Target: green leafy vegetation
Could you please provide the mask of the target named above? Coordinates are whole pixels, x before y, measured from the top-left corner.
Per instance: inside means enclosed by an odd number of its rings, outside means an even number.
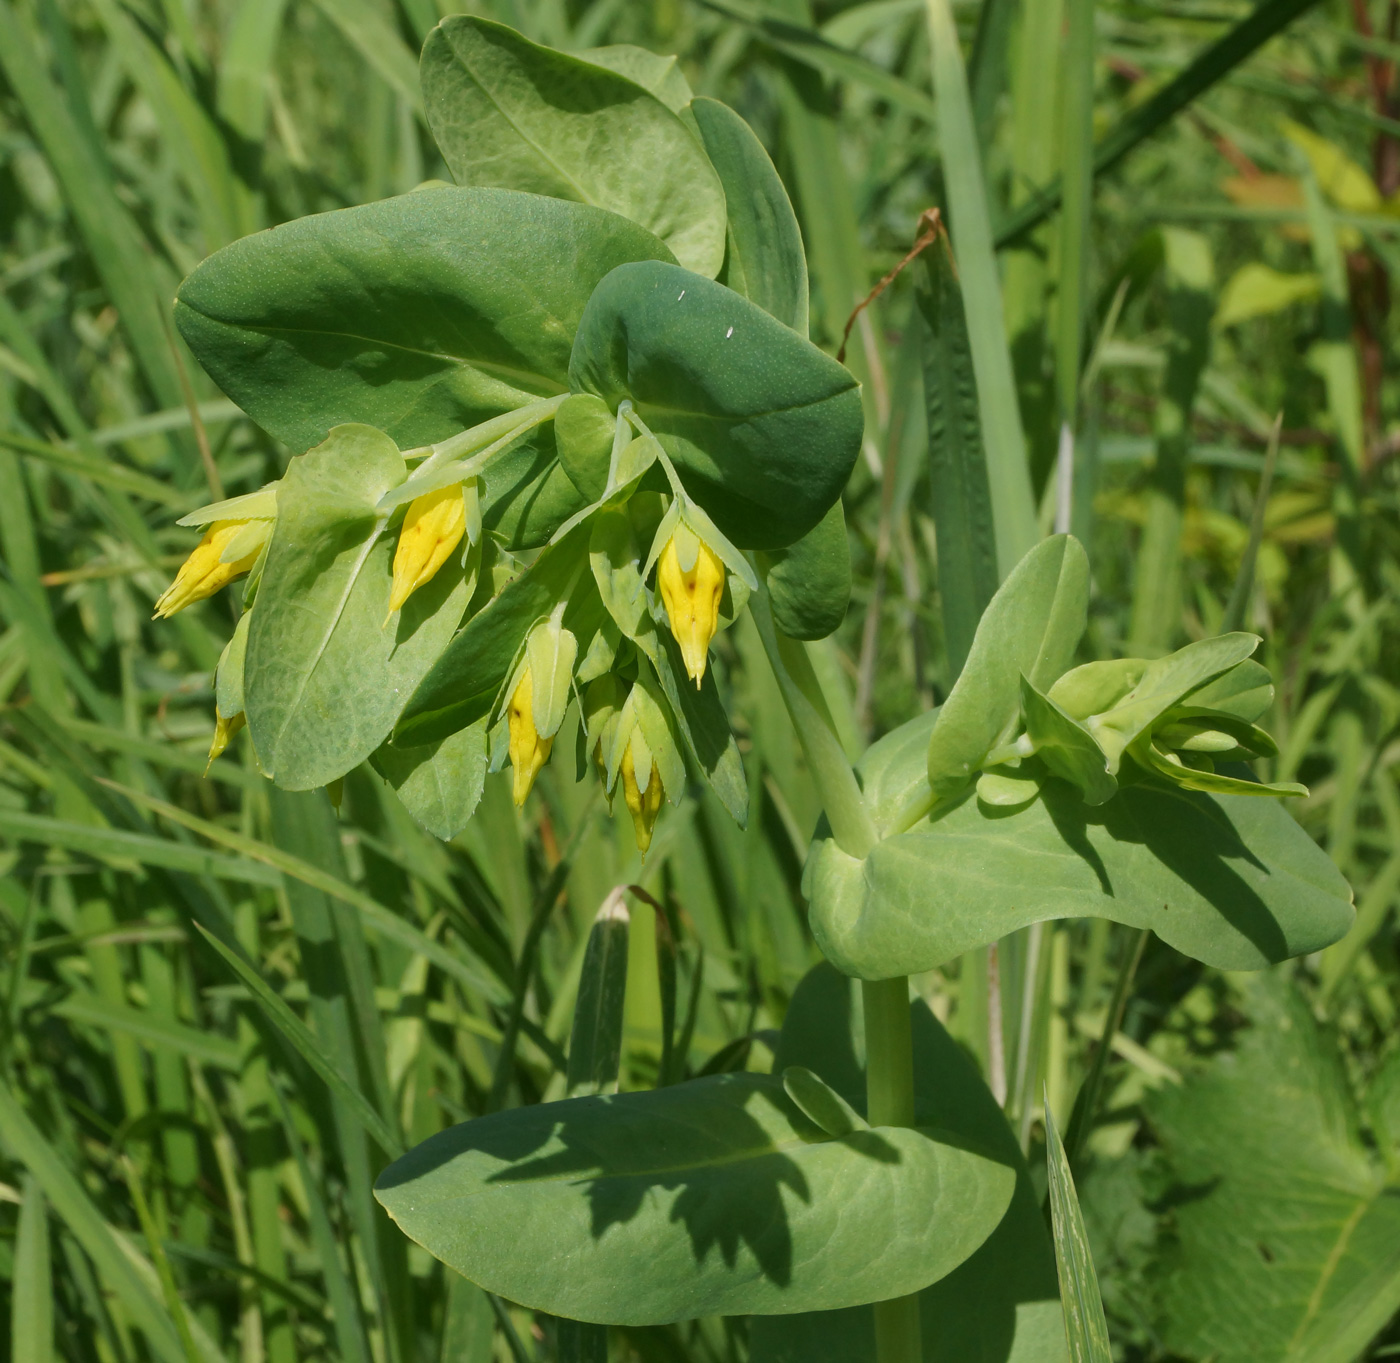
[[[1400,888],[1400,464],[1389,291],[1400,219],[1396,14],[1384,4],[723,0],[437,4],[386,0],[4,0],[0,28],[0,1352],[17,1363],[396,1363],[1195,1360],[1351,1363],[1400,1351],[1400,969],[1392,914]]]

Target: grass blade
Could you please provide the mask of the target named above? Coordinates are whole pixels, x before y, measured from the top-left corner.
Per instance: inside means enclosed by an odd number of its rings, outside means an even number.
[[[977,139],[957,32],[948,0],[926,0],[935,90],[938,98],[938,132],[952,223],[952,235],[965,304],[974,371],[976,376],[997,551],[998,572],[1002,579],[1039,538],[1022,426],[1004,324],[1001,292]]]
[[[52,1207],[95,1266],[101,1279],[120,1301],[124,1311],[144,1335],[154,1355],[165,1363],[187,1363],[186,1352],[160,1301],[155,1296],[134,1259],[134,1251],[119,1244],[113,1232],[80,1183],[51,1144],[35,1126],[7,1084],[0,1079],[0,1140],[18,1162],[24,1165],[38,1182]],[[152,1277],[155,1271],[145,1264]]]
[[[354,1082],[327,1058],[325,1046],[264,980],[256,969],[201,926],[196,924],[203,936],[229,965],[237,976],[249,989],[260,1006],[279,1031],[352,1113],[362,1128],[391,1156],[396,1158],[403,1153],[402,1143]]]
[[[51,1363],[54,1324],[52,1269],[46,1203],[41,1185],[32,1174],[25,1176],[14,1249],[14,1270],[11,1305],[11,1359],[28,1363]]]
[[[998,584],[997,553],[991,500],[981,434],[978,397],[961,291],[940,242],[924,255],[927,286],[918,292],[918,309],[922,330],[932,502],[935,517],[939,597],[943,616],[949,687],[961,671],[978,623]]]
[[[1047,1094],[1045,1117],[1049,1187],[1056,1261],[1067,1340],[1072,1363],[1112,1363],[1113,1357],[1094,1264],[1069,1162],[1053,1118]]]

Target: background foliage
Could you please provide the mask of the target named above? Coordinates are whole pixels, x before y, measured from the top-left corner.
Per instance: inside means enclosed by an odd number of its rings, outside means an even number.
[[[192,542],[179,513],[278,476],[289,455],[221,398],[174,339],[168,308],[177,282],[211,251],[257,228],[448,178],[426,131],[415,53],[439,15],[433,0],[0,0],[0,891],[0,1336],[16,1363],[335,1359],[349,1363],[552,1358],[557,1327],[494,1301],[408,1245],[371,1202],[378,1153],[194,925],[225,924],[290,1011],[306,1020],[390,1141],[411,1144],[464,1117],[560,1096],[588,928],[614,886],[631,882],[623,1087],[741,1068],[766,1071],[794,987],[816,959],[798,882],[818,810],[751,620],[720,640],[720,679],[740,724],[752,814],[742,833],[706,791],[664,816],[646,863],[566,760],[550,764],[522,818],[497,775],[467,831],[445,846],[424,835],[368,766],[347,780],[338,815],[322,794],[280,794],[257,775],[244,739],[205,776],[213,665],[235,622],[229,598],[153,625],[151,604]],[[919,990],[979,1064],[1041,1169],[1043,1090],[1068,1137],[1117,1355],[1131,1359],[1343,1360],[1400,1353],[1396,1188],[1400,1170],[1400,970],[1391,915],[1400,886],[1400,532],[1391,271],[1400,265],[1400,49],[1394,0],[1266,1],[1255,16],[1301,17],[1098,178],[1086,217],[1088,155],[1153,116],[1153,97],[1252,12],[1236,0],[987,0],[953,9],[970,71],[972,124],[937,114],[922,0],[808,7],[807,0],[496,0],[473,9],[565,49],[628,41],[678,56],[693,88],[740,109],[772,152],[799,211],[811,270],[813,337],[834,352],[853,304],[911,247],[922,210],[941,205],[980,149],[994,235],[1062,171],[1067,213],[1000,243],[1001,304],[1017,390],[981,394],[990,470],[1024,438],[1045,529],[1057,519],[1054,465],[1062,412],[1079,428],[1072,497],[1057,509],[1089,545],[1095,582],[1088,656],[1159,652],[1220,628],[1259,504],[1261,543],[1243,610],[1277,682],[1271,778],[1311,785],[1294,810],[1357,888],[1358,924],[1336,947],[1263,977],[1223,976],[1148,942],[1121,1016],[1109,1005],[1141,943],[1107,922],[1066,923],[918,979]],[[867,442],[843,505],[856,571],[850,615],[812,654],[851,751],[941,699],[967,645],[959,610],[985,583],[943,599],[915,288],[911,269],[856,320],[848,360],[864,384]],[[613,1332],[616,1358],[745,1359],[743,1320]],[[971,326],[986,326],[990,235],[967,215],[952,223]],[[1097,1120],[1086,1141],[1069,1118],[1102,1034],[1109,1039]],[[1283,413],[1273,485],[1260,490],[1270,423]]]

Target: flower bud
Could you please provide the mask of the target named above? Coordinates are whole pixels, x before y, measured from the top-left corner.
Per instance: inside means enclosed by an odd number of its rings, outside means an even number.
[[[509,753],[513,769],[513,796],[516,806],[523,806],[538,774],[550,756],[554,740],[553,736],[541,737],[536,728],[534,718],[533,678],[528,665],[524,670],[508,705]]]
[[[709,645],[718,627],[718,615],[726,578],[725,568],[719,557],[688,527],[679,525],[662,550],[657,562],[657,581],[673,634],[680,647],[687,673],[699,689],[705,672]]]
[[[662,779],[656,763],[643,741],[643,786],[639,783],[635,757],[639,732],[635,732],[621,760],[620,771],[622,779],[624,799],[632,819],[637,848],[644,856],[650,846],[654,829],[665,794]]]
[[[179,570],[176,579],[156,601],[154,618],[167,618],[190,605],[207,598],[252,569],[273,526],[272,520],[227,520],[212,522],[199,544]],[[236,541],[238,557],[225,562],[224,554]],[[261,535],[254,527],[262,527]]]
[[[414,591],[428,583],[456,549],[466,530],[466,506],[462,485],[453,484],[424,494],[410,503],[401,530],[394,560],[389,613],[399,610]]]
[[[215,760],[224,753],[232,739],[245,725],[247,719],[243,710],[227,718],[216,711],[216,729],[209,751],[206,772]]]

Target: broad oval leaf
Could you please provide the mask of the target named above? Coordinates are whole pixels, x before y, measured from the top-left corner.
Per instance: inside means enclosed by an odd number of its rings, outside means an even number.
[[[633,222],[593,207],[496,189],[465,189],[443,186],[359,207],[311,216],[239,240],[205,260],[181,285],[174,312],[183,337],[218,385],[267,431],[299,453],[322,440],[333,425],[358,421],[377,426],[404,448],[436,441],[542,396],[564,392],[573,334],[594,286],[615,266],[626,261],[671,258],[666,245]],[[533,442],[552,454],[552,438],[546,425]]]
[[[522,1305],[578,1320],[645,1326],[713,1314],[777,1313],[853,1305],[918,1290],[961,1264],[1002,1220],[1016,1179],[1008,1164],[922,1131],[885,1127],[831,1138],[799,1111],[777,1077],[732,1073],[622,1096],[593,1096],[517,1108],[460,1125],[433,1137],[389,1166],[376,1182],[376,1196],[403,1231],[469,1280]]]
[[[1104,806],[1089,807],[1072,786],[1048,779],[1038,799],[1017,810],[995,809],[973,797],[879,844],[864,861],[848,857],[829,839],[817,844],[807,870],[813,932],[826,957],[847,973],[874,980],[930,969],[1035,921],[1078,916],[1102,917],[1151,930],[1174,947],[1218,969],[1250,970],[1319,949],[1343,937],[1353,918],[1350,889],[1330,859],[1274,799],[1196,793],[1139,785],[1126,787]]]
[[[851,595],[851,565],[844,510],[839,498],[815,528],[787,549],[773,551],[766,581],[775,624],[785,635],[802,640],[821,640],[834,632],[845,619]]]
[[[815,527],[841,493],[859,452],[864,422],[858,386],[850,372],[750,301],[711,280],[657,261],[617,267],[596,289],[581,320],[569,368],[573,389],[595,393],[614,409],[628,398],[675,463],[687,490],[734,543],[745,548],[784,548]]]
[[[703,96],[690,105],[706,149],[725,189],[728,217],[728,239],[723,282],[802,335],[808,336],[808,275],[799,224],[781,179],[761,142],[742,116],[721,102]]]
[[[644,85],[612,68],[608,55],[584,59],[535,44],[505,24],[459,14],[443,21],[429,35],[421,57],[420,72],[429,126],[458,185],[493,186],[594,205],[632,220],[663,240],[683,265],[711,277],[718,273],[724,256],[725,198],[717,173],[678,115]]]
[[[1034,1188],[1015,1135],[972,1061],[919,999],[911,1002],[916,1120],[991,1151],[1016,1171],[1016,1188],[1005,1215],[992,1235],[958,1268],[920,1293],[924,1363],[965,1363],[969,1360],[1006,1360],[1010,1363],[1068,1363],[1052,1250]],[[864,1049],[860,986],[824,962],[813,968],[799,984],[785,1016],[774,1068],[807,1066],[859,1112],[865,1108]],[[750,1321],[750,1363],[876,1363],[873,1313],[867,1306],[781,1316],[761,1316]]]
[[[942,708],[930,738],[927,760],[929,782],[936,797],[945,798],[961,791],[996,744],[1010,737],[1020,717],[1020,687],[1022,675],[1043,692],[1067,669],[1086,624],[1089,582],[1088,559],[1081,544],[1070,535],[1047,538],[1022,558],[990,602],[977,627],[965,665]]]
[[[262,770],[286,790],[309,789],[329,783],[369,756],[386,737],[402,707],[447,644],[467,607],[473,583],[452,559],[387,622],[395,541],[373,509],[380,496],[406,476],[404,461],[391,439],[364,425],[342,425],[318,448],[292,460],[279,488],[278,516],[249,628],[244,669],[244,703],[249,728]]]

